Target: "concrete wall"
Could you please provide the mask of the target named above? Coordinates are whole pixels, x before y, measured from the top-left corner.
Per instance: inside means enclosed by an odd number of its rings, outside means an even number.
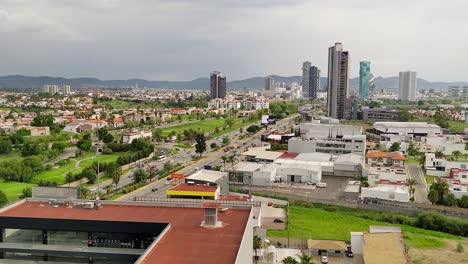
[[[351,232],[351,242],[350,240],[351,246],[351,250],[354,254],[361,255],[362,255],[363,251],[363,244],[364,242],[363,237],[363,233],[361,232]]]
[[[253,263],[253,235],[255,226],[260,226],[260,221],[261,217],[260,212],[260,207],[252,207],[249,217],[242,239],[236,259],[235,264],[249,264]],[[222,252],[219,253],[222,254]]]

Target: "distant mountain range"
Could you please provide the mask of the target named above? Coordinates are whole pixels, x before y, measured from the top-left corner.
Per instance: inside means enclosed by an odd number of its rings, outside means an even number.
[[[71,85],[73,88],[92,87],[123,88],[128,87],[133,87],[136,85],[141,88],[145,87],[150,88],[173,89],[195,89],[204,90],[209,88],[209,78],[200,78],[189,81],[152,81],[140,79],[118,80],[102,80],[95,78],[73,78],[69,79],[60,77],[41,76],[37,77],[18,75],[9,75],[7,76],[0,76],[0,88],[39,88],[46,84],[66,85],[65,84]],[[264,77],[254,77],[242,80],[229,81],[227,86],[229,90],[236,90],[244,88],[257,89],[262,89],[264,86]],[[455,85],[468,85],[468,82],[432,82],[422,79],[418,79],[417,84],[418,90],[426,89],[445,90],[448,86]],[[375,77],[376,89],[394,89],[398,88],[398,77]],[[302,82],[302,76],[290,76],[288,77],[273,75],[274,82],[284,82],[288,84],[295,82]],[[359,84],[359,78],[352,78],[350,81],[350,89],[353,90],[357,89]],[[327,77],[321,77],[321,85],[322,89],[326,88]]]

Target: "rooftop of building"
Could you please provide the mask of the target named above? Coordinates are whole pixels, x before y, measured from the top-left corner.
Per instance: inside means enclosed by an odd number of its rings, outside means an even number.
[[[176,192],[216,192],[216,191],[219,187],[212,186],[200,185],[190,184],[182,183],[168,190],[169,193],[169,191]]]
[[[213,182],[213,183],[218,181],[224,177],[227,177],[227,173],[225,172],[216,171],[212,170],[206,170],[202,169],[204,170],[200,170],[191,175],[186,178],[189,180],[196,180],[209,182]]]
[[[265,160],[275,160],[279,158],[279,157],[283,155],[284,154],[280,152],[261,150],[255,149],[251,149],[247,151],[241,154],[247,156],[252,156],[258,159]]]
[[[394,160],[405,160],[405,156],[400,152],[390,152],[374,151],[370,151],[366,153],[366,158],[388,158]]]
[[[440,128],[440,126],[433,124],[429,124],[426,122],[375,122],[374,125],[375,128],[379,126],[394,128],[413,128],[411,127],[418,128]]]
[[[17,217],[49,219],[85,220],[139,222],[144,223],[170,223],[170,228],[156,245],[148,250],[141,263],[231,263],[235,262],[250,213],[250,209],[231,209],[218,214],[218,220],[224,224],[221,228],[207,228],[200,226],[204,216],[204,208],[158,206],[149,204],[141,205],[114,202],[107,204],[103,202],[102,208],[98,210],[61,206],[56,207],[48,204],[48,202],[30,201],[22,201],[9,207],[0,210],[0,217]]]
[[[365,263],[393,264],[397,264],[408,263],[404,252],[404,247],[400,233],[365,233],[364,236],[363,257]]]

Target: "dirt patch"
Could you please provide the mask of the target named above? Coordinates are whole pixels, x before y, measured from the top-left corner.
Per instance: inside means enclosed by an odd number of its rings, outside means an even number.
[[[445,264],[464,263],[468,263],[468,239],[458,240],[442,239],[445,243],[444,247],[436,248],[432,248],[422,249],[413,247],[409,249],[408,256],[409,254],[410,263],[417,264]],[[462,243],[464,247],[464,252],[459,253],[456,249],[458,243]]]

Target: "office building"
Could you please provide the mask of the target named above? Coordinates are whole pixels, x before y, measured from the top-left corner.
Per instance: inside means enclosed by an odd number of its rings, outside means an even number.
[[[400,115],[400,111],[394,109],[380,108],[376,108],[362,107],[362,120],[383,121],[399,121]]]
[[[270,91],[274,89],[274,81],[272,76],[269,76],[265,77],[265,84],[264,91]]]
[[[370,74],[369,87],[369,97],[373,97],[375,93],[375,80],[373,74]]]
[[[364,156],[366,152],[366,135],[337,135],[336,137],[322,138],[298,138],[298,137],[289,139],[288,144],[288,152],[295,153],[313,153],[315,152],[333,154],[348,154],[350,153],[362,156]]]
[[[464,101],[468,100],[468,86],[449,86],[448,91],[448,95],[452,100],[460,99],[463,101]]]
[[[254,226],[259,226],[260,203],[243,201],[215,201],[194,203],[193,200],[149,197],[138,197],[132,203],[126,202],[93,201],[73,199],[49,199],[29,198],[0,209],[0,259],[0,263],[102,263],[125,264],[137,263],[141,264],[158,263],[253,263],[252,245]]]
[[[329,48],[328,67],[328,83],[327,100],[328,116],[339,119],[345,119],[347,109],[346,100],[348,96],[349,78],[349,55],[348,51],[343,51],[343,47],[341,43],[335,43],[335,45]]]
[[[370,69],[370,62],[368,61],[362,61],[361,63],[360,61],[359,84],[359,99],[364,100],[368,99],[369,97],[370,83],[371,78]]]
[[[211,73],[210,80],[210,86],[211,98],[224,98],[226,95],[226,78],[222,73],[218,71],[215,71]]]
[[[402,101],[416,101],[416,89],[417,81],[416,72],[406,71],[404,72],[400,72],[399,75],[399,99]]]
[[[433,124],[429,124],[426,122],[375,122],[373,128],[373,133],[379,135],[385,134],[404,135],[411,135],[415,137],[419,136],[426,137],[431,134],[438,135],[442,135],[442,130],[440,126]]]
[[[303,97],[308,99],[311,100],[316,100],[317,98],[317,93],[320,88],[320,70],[317,66],[312,66],[310,62],[307,61],[303,63],[302,71],[303,69],[303,83],[302,85]]]

